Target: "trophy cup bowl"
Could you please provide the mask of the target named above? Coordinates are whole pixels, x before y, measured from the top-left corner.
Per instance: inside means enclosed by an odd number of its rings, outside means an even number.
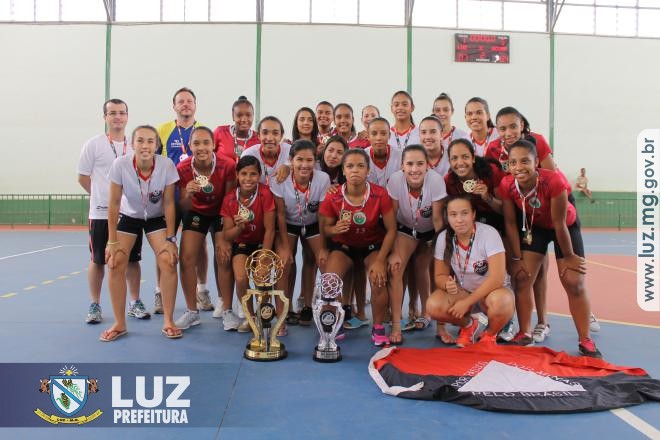
[[[260,249],[254,252],[249,256],[246,262],[246,270],[248,278],[256,288],[248,290],[241,300],[244,313],[254,336],[247,345],[244,354],[245,359],[256,361],[273,361],[282,359],[287,356],[286,346],[277,340],[276,336],[285,319],[289,305],[289,301],[281,290],[273,290],[272,288],[281,277],[283,273],[283,263],[280,257],[272,251]],[[283,303],[282,313],[277,315],[276,308],[271,302],[271,296],[280,298]],[[248,308],[248,303],[256,299],[255,317]],[[274,325],[271,323],[275,319]]]
[[[320,334],[320,339],[314,351],[313,359],[318,362],[328,363],[337,362],[342,359],[340,348],[335,341],[336,336],[343,323],[345,313],[341,303],[338,299],[342,293],[343,281],[336,273],[323,273],[318,281],[316,288],[315,302],[313,308],[313,317]]]

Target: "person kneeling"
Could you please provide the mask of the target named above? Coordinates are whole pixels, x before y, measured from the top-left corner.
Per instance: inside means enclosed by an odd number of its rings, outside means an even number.
[[[509,286],[509,280],[505,268],[505,250],[500,235],[493,227],[475,221],[476,212],[468,196],[455,196],[449,198],[444,211],[447,227],[438,237],[435,250],[435,280],[437,289],[428,300],[426,308],[432,319],[461,326],[456,344],[459,348],[474,344],[481,322],[471,313],[477,304],[488,317],[488,326],[481,338],[482,342],[495,344],[498,332],[513,316],[515,305],[514,296]]]

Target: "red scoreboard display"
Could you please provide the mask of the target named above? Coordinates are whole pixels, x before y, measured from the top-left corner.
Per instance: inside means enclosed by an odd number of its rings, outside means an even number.
[[[509,63],[510,59],[509,46],[510,37],[505,35],[468,34],[464,33],[455,33],[455,62],[462,62],[499,63]]]

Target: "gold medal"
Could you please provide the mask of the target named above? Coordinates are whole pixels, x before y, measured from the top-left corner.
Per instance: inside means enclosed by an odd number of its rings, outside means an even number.
[[[464,181],[463,184],[463,189],[468,193],[473,193],[479,181],[472,179]]]
[[[201,188],[205,188],[209,184],[209,180],[207,176],[200,175],[196,175],[198,176],[195,176],[195,182],[199,184]]]
[[[525,234],[523,239],[525,243],[529,246],[532,244],[533,238],[531,230],[528,230]]]
[[[238,211],[238,215],[243,219],[246,221],[249,221],[251,214],[250,210],[247,208],[243,206],[240,206]]]
[[[340,219],[343,220],[350,220],[352,216],[351,212],[347,210],[342,210],[340,215]]]

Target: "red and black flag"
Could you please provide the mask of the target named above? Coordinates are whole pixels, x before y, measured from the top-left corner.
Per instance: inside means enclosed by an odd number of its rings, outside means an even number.
[[[660,380],[650,378],[644,370],[639,368],[617,366],[599,359],[572,356],[543,347],[491,346],[477,344],[463,349],[445,348],[424,349],[406,348],[387,348],[376,353],[369,363],[369,374],[384,393],[404,398],[445,401],[492,411],[560,413],[598,411],[634,405],[650,400],[660,401]]]

